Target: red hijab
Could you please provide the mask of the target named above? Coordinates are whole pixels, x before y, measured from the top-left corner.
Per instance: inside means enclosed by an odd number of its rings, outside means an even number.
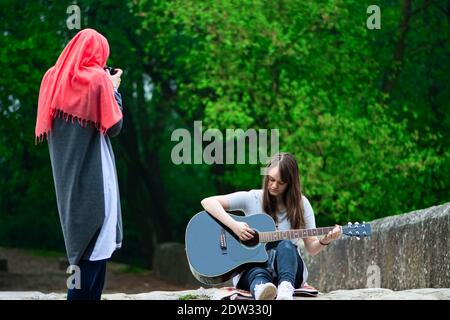
[[[42,80],[39,94],[37,118],[35,130],[36,139],[42,140],[51,130],[53,118],[57,115],[63,115],[66,120],[70,117],[85,126],[89,123],[93,124],[101,133],[105,134],[107,130],[119,121],[122,117],[122,113],[114,97],[114,87],[108,75],[104,68],[109,55],[109,46],[106,38],[93,29],[84,29],[76,34],[72,40],[68,43],[60,55],[55,65],[48,70]]]

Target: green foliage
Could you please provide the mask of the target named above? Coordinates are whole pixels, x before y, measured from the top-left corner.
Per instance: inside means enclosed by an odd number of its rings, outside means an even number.
[[[25,4],[21,1],[3,1],[0,16],[0,47],[0,67],[3,71],[0,80],[0,163],[2,177],[0,181],[0,243],[4,245],[37,247],[64,251],[64,245],[60,229],[52,179],[47,150],[43,152],[34,146],[34,127],[36,115],[37,97],[40,83],[43,73],[56,58],[61,47],[61,41],[58,35],[52,32],[52,24],[57,21],[54,17],[46,15],[41,2],[34,2]]]
[[[406,89],[421,94],[421,99],[426,98],[423,92],[431,82],[439,87],[440,96],[434,100],[437,109],[448,108],[448,68],[442,70],[435,64],[429,73],[437,75],[422,82],[414,72],[418,64],[426,66],[430,57],[406,58],[402,70],[414,73],[408,77],[407,89],[401,80],[392,92],[381,92],[382,82],[393,56],[402,15],[401,6],[381,5],[383,14],[383,30],[370,32],[365,26],[367,4],[357,1],[280,1],[268,4],[264,1],[234,1],[220,2],[176,1],[168,3],[141,1],[137,11],[143,18],[140,34],[148,39],[146,48],[150,55],[170,68],[164,74],[177,85],[176,107],[195,120],[195,115],[203,117],[205,127],[224,128],[280,128],[282,150],[292,152],[299,159],[305,194],[311,198],[320,223],[345,222],[349,220],[368,220],[449,201],[448,182],[448,153],[433,147],[448,145],[448,117],[440,111],[441,118],[432,117],[425,111],[429,106],[415,105],[416,97],[398,94]],[[408,44],[421,45],[433,31],[425,29],[424,21],[428,21],[427,28],[445,29],[443,36],[435,36],[435,59],[442,59],[448,67],[448,45],[445,41],[448,30],[444,15],[433,16],[425,10],[413,18]],[[226,173],[220,180],[241,190],[260,187],[259,166],[227,166]],[[419,126],[406,114],[411,113],[418,117],[420,112],[426,113]],[[399,111],[398,104],[415,106],[405,114]],[[423,123],[441,123],[431,130]]]
[[[185,294],[187,295],[183,295],[179,297],[179,300],[195,300],[199,298],[199,296],[197,295],[189,294]]]

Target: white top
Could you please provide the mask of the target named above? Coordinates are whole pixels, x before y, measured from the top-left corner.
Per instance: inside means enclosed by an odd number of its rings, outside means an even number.
[[[263,211],[262,202],[262,194],[263,190],[259,189],[255,189],[248,191],[241,191],[229,194],[227,197],[229,204],[229,210],[239,210],[243,211],[245,215],[260,214],[268,214]],[[305,224],[304,228],[308,229],[312,228],[316,228],[314,213],[311,205],[308,199],[302,195],[302,199],[304,208],[304,218]],[[284,231],[290,230],[291,228],[290,222],[288,221],[286,211],[281,213],[277,213],[278,223],[277,230]],[[303,283],[305,283],[308,275],[307,267],[303,260],[304,269],[303,267]],[[242,274],[242,272],[233,278],[233,285],[236,286]],[[296,246],[299,240],[300,239],[293,239],[292,241]]]
[[[89,260],[92,261],[107,259],[111,257],[113,252],[118,248],[120,248],[121,244],[116,244],[116,233],[118,210],[118,203],[117,180],[116,173],[111,155],[104,135],[101,134],[101,153],[105,206],[105,218],[94,248]]]

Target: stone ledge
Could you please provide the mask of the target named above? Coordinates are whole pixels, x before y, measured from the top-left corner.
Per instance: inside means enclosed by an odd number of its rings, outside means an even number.
[[[398,291],[382,288],[367,288],[365,289],[343,290],[337,290],[326,293],[322,293],[317,297],[295,297],[295,300],[450,300],[450,288],[426,288]],[[178,300],[181,298],[190,296],[205,300],[212,300],[217,292],[217,288],[209,288],[207,289],[201,288],[196,290],[172,291],[156,291],[137,294],[116,293],[110,294],[103,294],[102,300]],[[40,292],[17,291],[9,292],[0,292],[0,300],[66,300],[66,293],[51,293],[47,294]]]
[[[339,289],[355,289],[367,287],[381,287],[401,291],[418,288],[448,288],[450,284],[450,203],[372,221],[372,236],[358,241],[353,238],[343,237],[332,244],[316,256],[311,256],[304,250],[303,241],[299,241],[299,247],[309,271],[308,283],[325,292],[329,292]]]

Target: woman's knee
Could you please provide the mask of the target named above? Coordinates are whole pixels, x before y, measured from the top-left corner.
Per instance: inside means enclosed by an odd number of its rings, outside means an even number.
[[[260,267],[254,267],[248,271],[248,274],[249,278],[253,279],[257,277],[263,277],[269,279],[271,278],[271,274],[268,269]]]
[[[278,251],[281,250],[289,250],[296,251],[296,246],[291,242],[293,241],[287,240],[282,240],[277,246],[276,250]]]

